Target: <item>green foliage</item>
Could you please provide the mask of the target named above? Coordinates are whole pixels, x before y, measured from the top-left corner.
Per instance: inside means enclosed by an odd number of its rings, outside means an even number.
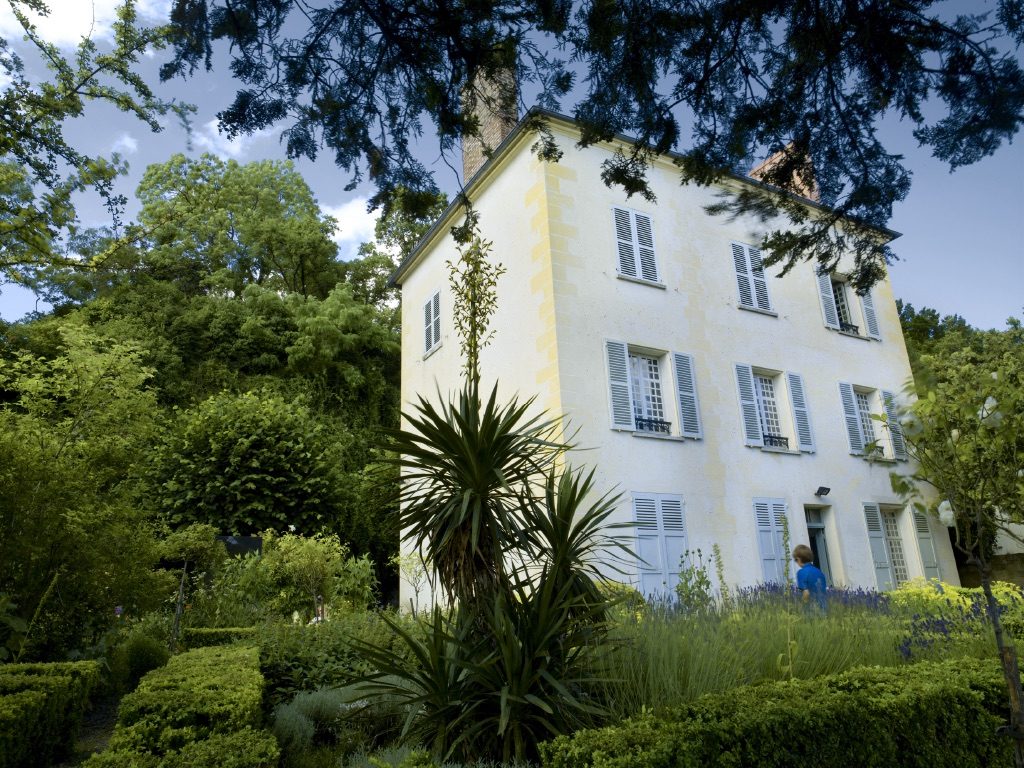
[[[177,154],[165,163],[148,166],[137,192],[142,207],[139,217],[140,233],[149,246],[142,252],[143,264],[154,276],[178,285],[188,296],[207,291],[237,296],[249,285],[259,284],[271,290],[325,298],[337,282],[336,247],[330,238],[336,223],[322,214],[311,191],[289,162],[263,161],[242,165],[206,154],[195,160]]]
[[[131,632],[125,640],[116,648],[111,661],[112,672],[126,690],[134,690],[142,678],[151,671],[165,665],[171,656],[166,642],[141,632]]]
[[[391,628],[391,624],[402,624],[410,634],[421,631],[408,616],[383,614],[379,612],[348,613],[324,623],[310,625],[272,624],[261,627],[259,633],[262,671],[266,679],[266,703],[271,707],[288,702],[299,692],[342,686],[355,675],[374,671],[372,663],[361,655],[355,644],[361,643],[399,654],[405,652],[401,639]]]
[[[133,502],[137,479],[136,464],[155,429],[155,397],[147,384],[150,374],[136,345],[100,336],[81,326],[69,324],[58,328],[48,356],[0,349],[0,387],[6,394],[0,406],[0,588],[18,608],[15,618],[27,623],[18,652],[23,659],[64,658],[68,651],[93,644],[114,622],[116,605],[133,615],[150,608],[161,595],[161,580],[151,569],[157,554],[148,517]]]
[[[87,761],[86,766],[105,766],[137,757],[144,765],[150,756],[167,757],[161,765],[199,766],[203,759],[217,759],[211,766],[274,765],[277,757],[276,743],[260,735],[262,684],[256,649],[237,646],[225,648],[203,648],[173,657],[167,665],[147,675],[135,691],[122,699],[117,722],[108,752]],[[251,741],[243,753],[251,758],[258,754],[257,762],[245,763],[235,754],[218,755],[221,749]]]
[[[496,282],[506,270],[503,265],[489,263],[488,258],[492,247],[492,243],[475,234],[468,242],[460,245],[458,249],[459,257],[456,262],[446,262],[453,299],[452,318],[461,342],[466,381],[477,387],[480,379],[479,362],[481,351],[488,346],[494,335],[494,329],[488,330],[490,320],[497,308]]]
[[[100,680],[100,669],[96,661],[52,664],[12,664],[0,666],[0,766],[11,768],[49,763],[69,755],[91,692]]]
[[[710,561],[705,561],[701,549],[693,551],[687,550],[682,555],[679,568],[679,581],[675,588],[676,596],[679,608],[683,613],[692,614],[704,613],[714,609],[715,603],[709,571]]]
[[[82,765],[88,768],[278,768],[279,751],[275,738],[268,732],[247,727],[230,733],[216,733],[203,740],[188,743],[179,750],[161,756],[121,749],[95,754]]]
[[[1011,742],[996,733],[996,727],[1005,716],[1001,676],[996,663],[958,659],[936,664],[927,663],[896,669],[871,667],[813,680],[794,680],[732,690],[656,716],[646,714],[606,728],[562,736],[541,747],[544,768],[577,768],[583,766],[635,768],[706,766],[784,766],[807,763],[833,765],[953,767],[1009,764]]]
[[[92,188],[107,205],[115,219],[123,201],[112,193],[112,181],[127,168],[117,155],[109,159],[89,156],[70,145],[63,134],[64,122],[82,117],[89,102],[103,102],[133,114],[154,131],[161,131],[160,117],[172,111],[184,120],[190,109],[159,100],[135,71],[142,55],[166,45],[168,28],[139,29],[134,4],[125,2],[118,10],[118,20],[113,26],[113,49],[101,54],[94,40],[83,37],[72,59],[66,58],[57,46],[44,41],[26,14],[48,8],[38,0],[10,0],[10,10],[24,31],[25,42],[47,68],[49,75],[34,83],[28,76],[29,70],[7,41],[0,38],[0,70],[3,86],[0,96],[5,129],[0,137],[0,258],[0,281],[24,282],[35,268],[58,261],[69,267],[83,266],[74,259],[58,255],[61,234],[74,234],[77,222],[73,199],[77,192]]]
[[[385,714],[380,712],[380,707],[368,717],[367,710],[358,699],[358,691],[339,689],[319,689],[314,691],[300,692],[289,702],[275,708],[273,716],[273,731],[280,745],[287,765],[301,764],[302,757],[316,745],[329,745],[335,755],[345,755],[366,748],[396,732],[399,713],[393,709]],[[351,715],[355,709],[361,709],[356,718]]]
[[[336,446],[308,408],[274,394],[249,392],[238,396],[226,393],[209,399],[180,415],[173,429],[155,453],[152,472],[154,502],[173,527],[195,522],[209,523],[223,533],[250,534],[270,528],[286,529],[290,526],[301,532],[314,532],[340,512],[338,459]]]
[[[199,627],[188,627],[183,630],[183,640],[186,647],[192,649],[229,644],[241,641],[251,643],[255,640],[258,631],[256,627],[246,626],[244,627],[219,627],[215,628]]]
[[[577,72],[585,88],[571,113],[583,126],[582,147],[630,134],[639,141],[603,162],[602,181],[653,199],[645,171],[656,156],[675,150],[683,181],[706,184],[723,178],[755,157],[777,156],[761,175],[766,187],[731,187],[715,211],[758,216],[771,227],[784,216],[791,221],[770,231],[764,242],[768,263],[796,264],[808,259],[828,270],[844,255],[855,257],[854,282],[862,290],[881,278],[891,253],[876,233],[910,189],[910,173],[879,139],[878,126],[884,116],[904,121],[916,139],[953,168],[979,161],[1013,139],[1024,120],[1024,76],[1015,46],[1024,41],[1020,0],[998,0],[990,14],[954,13],[935,3],[808,6],[800,0],[739,7],[734,0],[697,3],[558,2],[530,4],[501,0],[461,7],[428,6],[411,15],[395,0],[368,8],[336,0],[291,25],[304,4],[296,0],[251,1],[240,24],[228,0],[177,0],[174,13],[176,58],[162,70],[162,77],[189,74],[204,63],[209,69],[214,41],[226,38],[232,45],[232,70],[241,81],[234,101],[219,116],[229,134],[263,129],[290,119],[286,132],[289,154],[316,158],[325,143],[356,186],[365,171],[379,187],[371,205],[395,203],[402,188],[410,210],[422,210],[435,186],[428,170],[415,156],[410,136],[418,135],[425,115],[434,128],[443,154],[482,129],[474,103],[500,110],[502,99],[485,89],[513,71],[538,106],[552,109],[574,89]],[[556,160],[561,152],[542,116],[529,115],[529,128],[541,129],[535,150],[542,160]],[[774,187],[817,198],[835,211],[816,209]]]

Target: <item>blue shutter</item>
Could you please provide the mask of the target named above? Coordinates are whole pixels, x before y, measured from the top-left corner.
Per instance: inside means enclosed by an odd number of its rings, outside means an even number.
[[[831,281],[831,276],[828,272],[823,273],[819,271],[816,274],[818,285],[820,299],[825,325],[829,328],[839,331],[839,318]]]
[[[752,366],[744,364],[736,364],[735,368],[744,433],[744,440],[746,445],[764,447],[753,381]]]
[[[880,339],[879,327],[875,310],[873,304],[873,300],[870,291],[862,294],[861,299],[863,314],[868,336],[879,341]]]
[[[632,277],[637,277],[637,255],[634,240],[632,223],[630,211],[622,208],[613,207],[614,224],[616,233],[618,260],[618,269],[621,274]]]
[[[883,390],[882,393],[884,405],[887,417],[887,422],[894,455],[895,459],[906,461],[908,457],[907,454],[905,441],[899,419],[899,414],[896,403],[895,396],[892,392]]]
[[[870,549],[875,571],[877,586],[880,592],[893,589],[895,585],[895,580],[889,557],[879,504],[865,502],[863,505]]]
[[[681,434],[687,437],[702,438],[702,427],[699,412],[699,404],[697,396],[693,358],[689,355],[674,352],[673,356],[680,413]]]
[[[799,374],[788,372],[787,377],[793,412],[794,421],[799,449],[804,452],[815,452],[815,447],[811,426],[809,411],[806,402],[803,380]]]
[[[606,340],[606,352],[609,378],[610,404],[613,428],[633,430],[634,424],[627,344],[616,341]]]
[[[853,387],[850,383],[840,382],[839,387],[846,425],[851,453],[860,455],[864,453],[864,439],[861,429]]]
[[[928,579],[938,579],[940,575],[933,539],[928,520],[925,514],[915,511],[913,514],[915,529],[917,535],[921,556],[924,576]]]

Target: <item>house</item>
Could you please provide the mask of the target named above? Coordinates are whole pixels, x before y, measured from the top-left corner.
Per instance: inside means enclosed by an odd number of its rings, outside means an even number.
[[[630,577],[645,594],[673,588],[686,550],[720,548],[727,583],[738,586],[781,580],[792,562],[782,543],[785,520],[792,544],[808,542],[832,584],[888,589],[917,576],[959,582],[948,535],[938,522],[907,509],[890,488],[889,471],[908,467],[903,438],[871,415],[893,412],[911,373],[890,284],[885,280],[860,297],[841,274],[818,275],[813,265],[800,265],[782,280],[763,266],[758,248],[765,225],[704,213],[717,189],[682,185],[670,157],[656,161],[648,176],[657,202],[627,197],[600,182],[601,165],[616,143],[576,150],[577,128],[569,118],[543,113],[565,156],[557,163],[540,161],[530,150],[537,137],[521,123],[511,130],[480,169],[467,171],[467,187],[495,259],[508,270],[498,281],[493,343],[481,355],[483,386],[498,382],[501,395],[537,396],[540,408],[566,417],[581,451],[571,461],[596,466],[600,486],[621,491],[620,520],[635,522],[637,562]],[[402,290],[402,400],[407,405],[421,395],[454,392],[460,385],[460,350],[451,315],[452,300],[446,263],[457,255],[450,227],[461,222],[461,209],[453,205],[394,274]],[[738,176],[725,184],[758,184]]]

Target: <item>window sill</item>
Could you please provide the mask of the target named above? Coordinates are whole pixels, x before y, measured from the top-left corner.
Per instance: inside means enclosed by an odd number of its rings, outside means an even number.
[[[784,455],[794,455],[798,456],[802,454],[803,451],[786,448],[767,446],[758,446],[747,446],[750,447],[755,448],[761,452]]]
[[[754,313],[778,318],[778,312],[771,310],[766,310],[756,307],[747,306],[742,304],[737,304],[738,309]]]
[[[421,360],[425,360],[434,355],[441,346],[443,346],[443,342],[438,342],[429,350],[424,353]]]
[[[897,459],[883,455],[871,454],[860,454],[861,458],[868,463],[872,463],[894,465],[898,463]]]
[[[640,284],[666,291],[667,287],[664,283],[658,281],[654,281],[627,275],[621,273],[617,273],[617,279],[625,281]]]
[[[870,336],[860,334],[856,334],[846,331],[841,330],[831,329],[840,335],[847,337],[861,340],[869,342],[873,340]]]
[[[634,436],[632,437],[658,440],[676,442],[684,442],[688,439],[695,439],[693,438],[687,438],[683,436],[644,431],[637,431],[635,430],[630,433]]]

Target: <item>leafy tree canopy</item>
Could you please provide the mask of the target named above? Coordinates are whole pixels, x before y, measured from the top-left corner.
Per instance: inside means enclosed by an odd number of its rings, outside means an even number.
[[[133,70],[144,52],[166,46],[168,28],[140,29],[132,0],[128,0],[119,8],[112,50],[102,54],[93,40],[83,38],[72,61],[62,55],[57,47],[43,40],[25,13],[49,14],[45,0],[6,0],[24,31],[25,40],[50,70],[50,78],[34,83],[26,74],[24,60],[0,37],[0,79],[4,84],[0,96],[0,281],[23,281],[25,269],[55,262],[77,264],[78,260],[60,255],[59,238],[75,232],[77,219],[72,198],[75,193],[90,188],[100,195],[116,218],[124,201],[112,192],[112,181],[126,168],[119,158],[89,157],[69,144],[64,134],[64,122],[82,116],[89,101],[105,102],[136,116],[154,131],[161,130],[159,117],[173,111],[184,121],[192,108],[157,99],[142,79]]]
[[[139,215],[140,237],[148,247],[141,253],[145,266],[158,278],[174,282],[189,294],[211,291],[238,297],[247,285],[255,284],[306,296],[325,297],[338,280],[336,247],[330,238],[336,221],[322,214],[310,189],[289,162],[262,161],[241,165],[234,161],[225,162],[209,154],[193,161],[180,154],[165,163],[149,166],[136,192],[143,207]]]
[[[909,122],[918,141],[953,168],[979,161],[1015,135],[1024,119],[1024,72],[1010,49],[1024,42],[1024,0],[996,0],[990,13],[943,16],[932,1],[820,4],[806,0],[713,0],[709,2],[594,0],[543,2],[496,0],[468,3],[331,0],[175,0],[171,20],[176,31],[174,59],[161,70],[165,79],[210,66],[213,42],[226,39],[232,46],[232,73],[242,83],[233,102],[219,116],[228,135],[250,132],[287,120],[285,135],[290,155],[314,157],[325,146],[356,184],[366,172],[380,189],[373,202],[388,207],[398,188],[430,194],[432,177],[411,151],[425,116],[435,127],[443,153],[480,127],[464,105],[475,98],[488,102],[475,84],[513,67],[523,87],[537,91],[536,104],[551,109],[578,84],[584,92],[573,113],[582,126],[584,147],[623,132],[636,136],[640,143],[605,162],[604,182],[650,197],[644,173],[653,154],[676,150],[683,180],[710,183],[757,156],[783,153],[763,180],[794,191],[815,188],[830,212],[814,212],[785,194],[733,192],[713,210],[769,216],[783,211],[797,225],[768,233],[769,261],[789,267],[806,258],[831,267],[845,249],[856,256],[855,284],[864,289],[880,277],[891,252],[866,225],[883,227],[911,185],[909,171],[878,139],[878,122],[884,115]],[[558,149],[543,134],[539,146],[543,157],[556,157]]]

